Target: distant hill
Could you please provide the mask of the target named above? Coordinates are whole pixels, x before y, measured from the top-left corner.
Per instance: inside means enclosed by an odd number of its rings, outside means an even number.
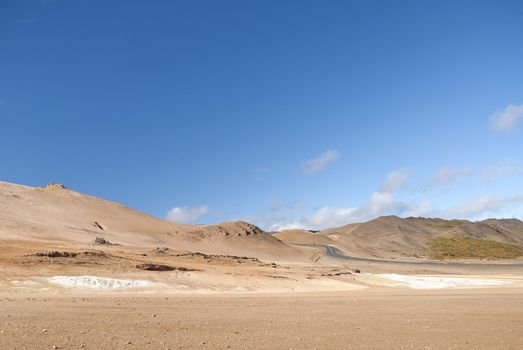
[[[320,235],[331,239],[346,251],[359,256],[368,256],[382,258],[402,258],[406,257],[421,258],[427,258],[434,257],[432,239],[437,238],[447,239],[453,237],[468,237],[482,240],[487,244],[491,241],[517,246],[523,246],[523,222],[516,219],[491,219],[475,222],[464,220],[448,220],[433,218],[400,218],[396,216],[384,216],[364,223],[352,224],[321,231]],[[457,257],[476,257],[465,254]]]
[[[326,245],[335,244],[336,242],[326,236],[315,233],[307,230],[299,229],[290,229],[288,230],[284,230],[274,233],[274,236],[281,240],[285,242],[303,244],[313,244]]]
[[[321,231],[314,234],[303,230],[298,234],[288,234],[284,231],[276,236],[286,242],[293,243],[320,243],[323,239],[327,238],[349,255],[389,259],[420,259],[435,258],[439,259],[462,258],[512,258],[517,257],[520,250],[514,248],[523,248],[523,222],[516,219],[491,219],[475,222],[464,220],[447,220],[435,218],[402,218],[395,216],[384,216],[367,222],[346,225]],[[454,256],[448,255],[441,251],[436,252],[437,247],[454,250]],[[500,253],[500,249],[513,252],[507,255]],[[470,240],[458,240],[454,237],[466,237]],[[495,247],[496,254],[487,247]],[[484,251],[478,248],[478,244],[485,247]]]
[[[192,225],[175,223],[159,219],[117,203],[73,191],[60,184],[51,184],[45,187],[37,188],[0,182],[0,241],[46,242],[55,246],[89,246],[99,237],[98,243],[106,241],[126,247],[148,248],[165,247],[181,251],[255,257],[272,260],[303,261],[311,258],[311,250],[302,245],[333,245],[348,255],[389,259],[454,259],[463,258],[512,259],[523,255],[523,222],[516,219],[491,219],[475,222],[463,220],[446,220],[434,218],[400,218],[396,216],[384,216],[367,222],[347,225],[316,232],[304,230],[286,230],[271,234],[247,222],[229,222],[213,225]]]

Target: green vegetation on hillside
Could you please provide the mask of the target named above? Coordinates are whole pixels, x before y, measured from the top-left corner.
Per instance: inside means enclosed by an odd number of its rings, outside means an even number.
[[[429,239],[428,244],[429,251],[431,258],[440,260],[449,259],[471,258],[484,259],[511,259],[523,256],[523,247],[505,243],[502,243],[490,240],[485,240],[462,236],[452,236],[448,237],[437,237]]]

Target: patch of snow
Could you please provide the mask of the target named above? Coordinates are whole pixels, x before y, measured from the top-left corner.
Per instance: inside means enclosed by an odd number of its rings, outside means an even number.
[[[390,285],[408,287],[414,289],[432,289],[455,288],[480,287],[484,287],[501,286],[513,284],[514,282],[505,280],[495,279],[486,279],[470,277],[452,277],[430,276],[400,275],[402,274],[381,274],[377,276],[393,281]]]
[[[48,283],[56,284],[64,287],[75,288],[82,288],[104,290],[130,288],[141,288],[153,286],[154,282],[147,280],[118,279],[85,275],[83,276],[54,276],[47,279]]]

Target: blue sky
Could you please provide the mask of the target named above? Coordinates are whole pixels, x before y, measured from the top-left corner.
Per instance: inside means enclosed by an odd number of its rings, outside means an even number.
[[[523,217],[523,2],[515,1],[174,1],[6,0],[0,3],[0,180],[35,186],[58,181],[76,190],[123,203],[156,216],[177,221],[206,223],[246,219],[270,230],[288,227],[324,228],[389,214],[477,219],[489,217]]]

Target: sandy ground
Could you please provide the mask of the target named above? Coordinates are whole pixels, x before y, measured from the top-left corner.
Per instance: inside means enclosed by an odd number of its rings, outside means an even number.
[[[286,264],[224,256],[180,255],[169,252],[159,254],[149,251],[145,257],[142,252],[120,247],[85,248],[73,250],[79,255],[72,257],[51,257],[34,255],[48,246],[21,246],[19,241],[15,246],[6,243],[0,261],[0,349],[319,349],[520,349],[523,342],[523,277],[505,265],[487,266],[452,266],[443,274],[439,265],[406,266],[361,265],[327,259],[308,264]],[[171,271],[144,271],[135,267],[144,261],[167,264],[182,269]]]
[[[4,242],[0,262],[0,349],[313,349],[520,349],[523,342],[523,279],[520,266],[502,265],[465,265],[461,266],[373,264],[330,260],[325,257],[313,263],[286,264],[247,258],[164,252],[118,247],[87,247],[68,250],[75,256],[61,257],[39,256],[38,252],[49,252],[50,246]],[[144,262],[169,265],[178,269],[170,271],[146,271],[136,267]]]
[[[0,349],[349,349],[522,349],[523,340],[523,261],[459,261],[440,263],[428,261],[391,261],[342,255],[326,246],[324,241],[306,245],[287,244],[244,222],[207,226],[181,225],[165,222],[123,206],[55,186],[43,189],[0,183]]]
[[[155,295],[83,296],[50,296],[41,295],[30,297],[5,296],[0,299],[0,349],[166,349],[428,349],[520,349],[523,342],[523,289],[515,288],[421,291],[406,289],[374,287],[369,289],[339,293],[317,293],[244,296],[237,295],[189,296]]]

